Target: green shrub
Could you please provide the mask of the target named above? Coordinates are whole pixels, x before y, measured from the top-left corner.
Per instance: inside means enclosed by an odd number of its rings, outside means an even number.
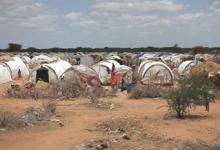
[[[215,102],[216,90],[214,84],[209,80],[203,77],[195,76],[186,79],[179,82],[180,84],[178,89],[174,89],[170,92],[166,98],[169,106],[170,111],[175,112],[177,118],[183,118],[190,110],[190,108],[196,108],[196,106],[204,106],[206,107],[206,111],[209,111],[209,103],[214,102]]]

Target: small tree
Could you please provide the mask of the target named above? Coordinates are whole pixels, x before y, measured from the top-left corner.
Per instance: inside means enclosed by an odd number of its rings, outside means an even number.
[[[190,108],[196,108],[196,106],[204,106],[206,107],[206,111],[209,111],[209,103],[211,102],[215,102],[215,98],[216,92],[215,87],[213,83],[207,79],[203,77],[194,76],[184,80],[180,81],[180,87],[171,91],[166,98],[169,106],[170,111],[172,111],[176,113],[176,117],[179,118],[183,118],[190,110]]]
[[[22,47],[22,45],[15,43],[9,43],[8,51],[14,51],[12,52],[20,51]]]

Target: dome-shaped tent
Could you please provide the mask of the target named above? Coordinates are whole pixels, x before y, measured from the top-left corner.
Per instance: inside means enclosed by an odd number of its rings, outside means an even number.
[[[28,63],[32,60],[27,56],[18,55],[18,56],[13,57],[13,60],[21,60],[25,63]]]
[[[60,60],[60,61],[48,64],[43,64],[33,69],[33,70],[30,75],[29,80],[33,82],[36,82],[41,79],[42,80],[46,82],[56,81],[57,80],[61,78],[64,72],[70,68],[71,68],[71,64],[66,61]]]
[[[24,78],[28,78],[29,74],[29,72],[28,68],[20,58],[16,57],[17,58],[13,58],[14,60],[6,62],[3,63],[8,67],[8,68],[10,71],[12,79],[17,79],[19,75],[19,73],[18,73],[20,69],[21,75],[21,77]]]
[[[76,82],[80,81],[80,74],[77,70],[72,67],[71,67],[65,71],[61,76],[62,80],[66,81],[70,81],[70,80],[74,82],[74,81],[78,81]]]
[[[100,81],[97,73],[91,68],[87,66],[83,65],[76,65],[72,67],[80,73],[80,75],[81,79],[89,85],[92,86],[97,86],[101,84],[101,81]]]
[[[110,83],[111,76],[112,64],[116,65],[115,66],[116,71],[117,70],[120,69],[120,65],[117,61],[113,60],[105,60],[107,61],[102,61],[92,66],[92,67],[96,72],[98,74],[99,78],[100,79],[102,84],[106,84]]]
[[[0,78],[0,84],[6,83],[11,81],[12,80],[11,76],[10,71],[6,66],[3,65],[5,64],[0,64],[0,73],[1,71]]]
[[[142,83],[147,84],[151,83],[155,84],[166,85],[172,85],[174,80],[174,76],[171,69],[165,64],[161,62],[147,61],[145,62],[143,62],[142,66],[140,66],[138,74],[142,79]]]
[[[195,62],[192,60],[187,60],[189,61],[185,61],[180,64],[178,68],[178,74],[181,75],[189,75],[190,74],[190,70],[194,65],[195,67]]]
[[[132,68],[125,65],[121,65],[120,67],[121,68],[117,70],[117,73],[123,73],[123,75],[124,73],[123,78],[126,83],[132,83],[132,79],[133,73]]]
[[[42,54],[41,55],[35,56],[33,57],[31,61],[34,62],[45,62],[49,63],[55,61],[59,61],[60,59],[60,58],[56,56],[54,57],[50,57],[46,55]]]
[[[94,60],[92,56],[88,55],[84,55],[80,56],[79,60],[80,58],[80,65],[92,66],[94,64]]]

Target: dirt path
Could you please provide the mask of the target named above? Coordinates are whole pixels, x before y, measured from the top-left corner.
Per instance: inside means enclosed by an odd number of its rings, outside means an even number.
[[[101,99],[104,101],[110,101],[111,103],[120,104],[120,107],[112,110],[102,110],[95,108],[89,108],[84,104],[88,101],[85,99],[79,99],[75,101],[71,101],[59,102],[58,106],[57,117],[59,119],[64,123],[64,127],[61,127],[57,124],[52,123],[41,125],[36,125],[32,127],[28,127],[26,130],[22,130],[0,133],[0,150],[22,150],[26,149],[37,150],[67,150],[74,149],[75,145],[79,144],[88,140],[103,136],[102,133],[94,131],[88,131],[88,129],[93,130],[98,122],[101,122],[113,118],[125,117],[125,116],[142,118],[144,124],[147,130],[158,135],[185,141],[195,141],[200,140],[214,142],[220,142],[220,101],[218,101],[214,104],[211,105],[211,112],[208,113],[204,111],[204,108],[199,108],[194,112],[192,114],[200,116],[185,120],[178,120],[174,119],[168,120],[164,120],[164,114],[167,112],[166,101],[157,99],[145,100],[128,100],[125,94],[119,94],[119,96],[110,100],[109,98]],[[36,102],[29,100],[0,100],[0,109],[4,108],[4,109],[16,112],[21,112],[30,106],[40,107],[41,101]]]

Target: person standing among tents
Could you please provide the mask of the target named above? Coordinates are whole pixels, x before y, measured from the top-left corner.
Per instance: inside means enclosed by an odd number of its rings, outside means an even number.
[[[19,68],[18,73],[18,77],[20,80],[21,76],[21,70]]]
[[[111,85],[113,92],[116,92],[117,88],[117,78],[115,70],[115,66],[116,65],[112,64],[111,77]]]

